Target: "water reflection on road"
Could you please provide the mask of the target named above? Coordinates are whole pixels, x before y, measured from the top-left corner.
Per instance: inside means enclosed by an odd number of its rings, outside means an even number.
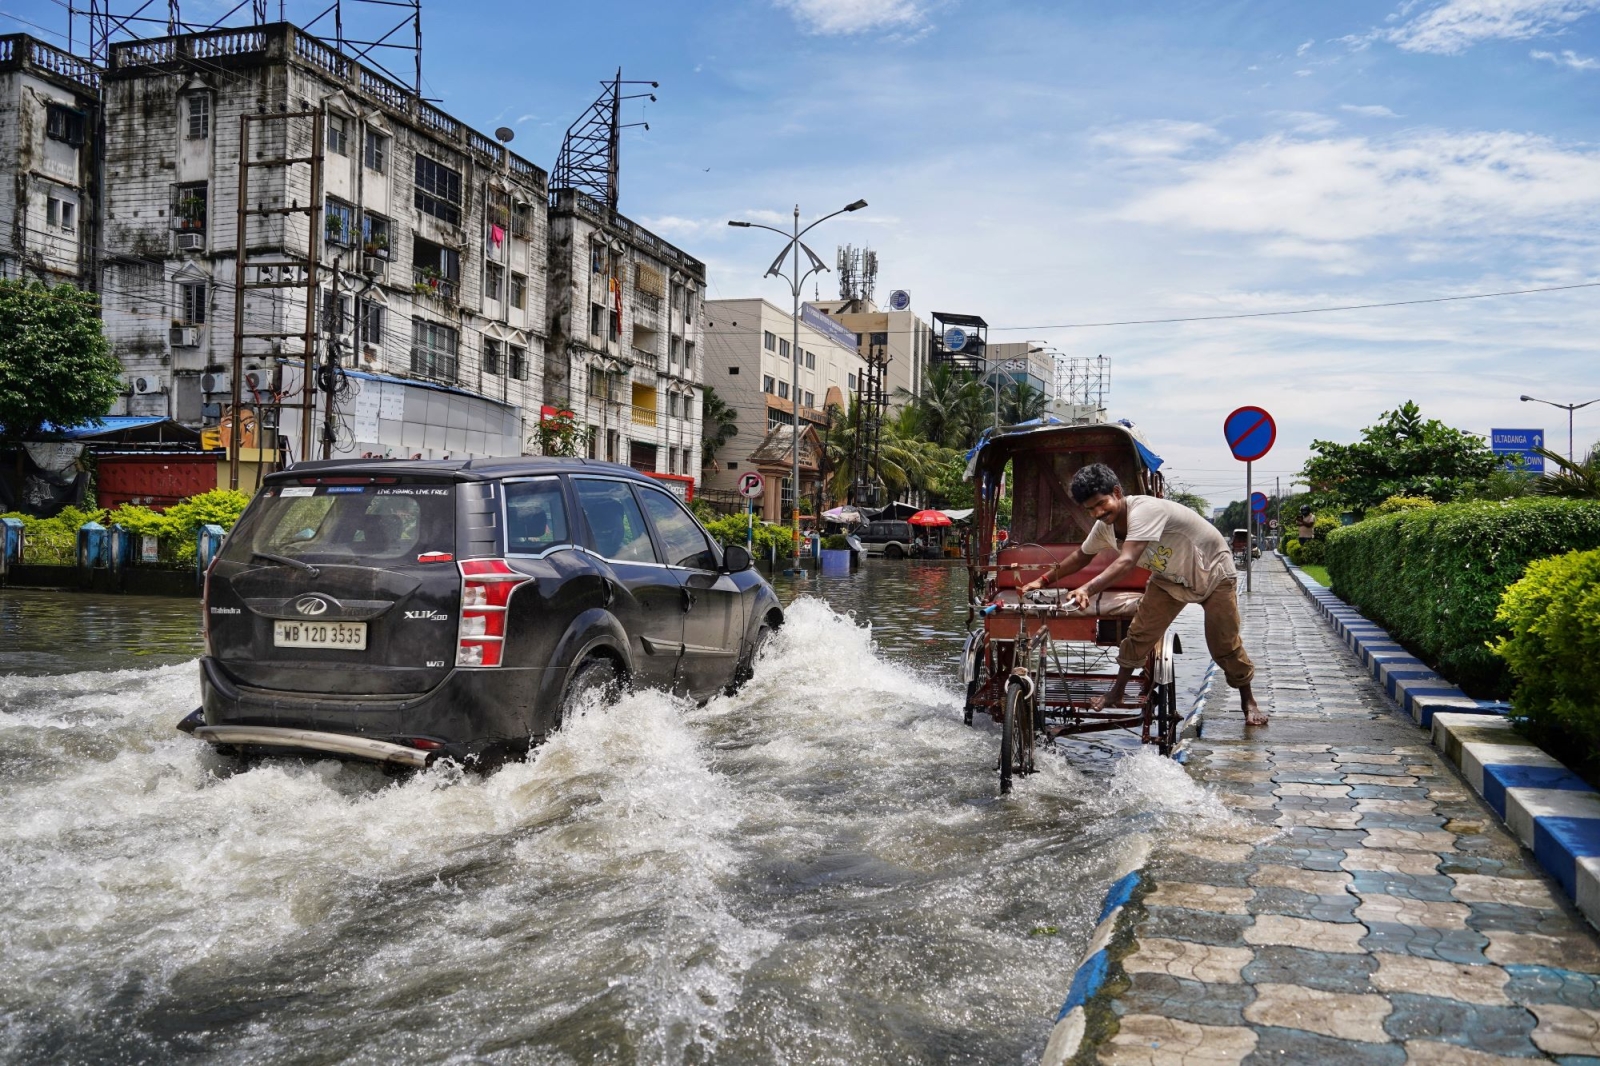
[[[748,690],[698,708],[656,693],[638,693],[565,729],[532,760],[484,778],[443,768],[399,778],[370,767],[273,759],[245,769],[171,729],[197,701],[198,613],[194,603],[0,592],[0,774],[0,957],[0,1060],[218,1060],[813,1063],[1014,1062],[1037,1059],[1114,867],[1141,832],[1159,832],[1182,817],[1226,817],[1175,765],[1148,755],[1112,760],[1051,758],[1006,801],[996,797],[994,729],[962,726],[953,668],[964,632],[965,571],[947,564],[874,562],[850,577],[778,583],[790,617]],[[1197,682],[1204,656],[1186,660],[1186,681]]]

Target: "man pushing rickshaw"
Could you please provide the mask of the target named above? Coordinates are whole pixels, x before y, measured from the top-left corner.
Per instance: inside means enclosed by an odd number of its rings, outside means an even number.
[[[1100,553],[1117,553],[1097,575],[1064,593],[1082,610],[1087,610],[1092,599],[1138,567],[1150,572],[1150,578],[1117,654],[1118,674],[1108,691],[1089,700],[1092,710],[1120,707],[1134,672],[1144,666],[1178,614],[1187,604],[1198,603],[1204,612],[1204,632],[1208,649],[1230,686],[1238,690],[1247,726],[1266,726],[1268,719],[1251,692],[1254,668],[1241,640],[1235,566],[1229,545],[1213,525],[1183,504],[1149,495],[1126,495],[1117,474],[1107,465],[1096,463],[1080,468],[1070,479],[1069,494],[1096,522],[1086,537],[1063,559],[1018,589],[1023,595],[1048,586],[1088,566]]]

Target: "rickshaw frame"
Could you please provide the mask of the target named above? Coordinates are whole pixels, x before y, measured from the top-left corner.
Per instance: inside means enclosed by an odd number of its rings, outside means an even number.
[[[1094,709],[1090,701],[1109,692],[1118,672],[1114,649],[1126,637],[1134,600],[1128,593],[1142,590],[1150,574],[1135,569],[1095,596],[1086,612],[1071,603],[1026,602],[1014,591],[1077,548],[1094,522],[1066,490],[1074,472],[1092,462],[1105,462],[1117,472],[1126,492],[1161,497],[1165,489],[1158,458],[1127,428],[1119,424],[1068,425],[1040,422],[1010,428],[986,437],[969,457],[968,477],[975,485],[974,535],[968,540],[969,631],[962,657],[962,680],[967,688],[963,718],[970,725],[976,712],[986,713],[1001,726],[1000,792],[1010,792],[1013,778],[1033,772],[1035,742],[1119,729],[1137,729],[1140,741],[1169,755],[1178,741],[1174,656],[1182,651],[1176,635],[1170,632],[1128,683],[1121,706]],[[1015,538],[1002,542],[995,525],[1007,464],[1012,469]],[[1053,586],[1059,589],[1076,587],[1104,569],[1100,559]]]

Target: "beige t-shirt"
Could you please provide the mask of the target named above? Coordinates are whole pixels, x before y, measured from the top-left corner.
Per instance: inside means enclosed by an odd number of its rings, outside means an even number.
[[[1127,540],[1149,542],[1136,565],[1152,572],[1154,579],[1167,583],[1167,592],[1183,602],[1201,602],[1225,582],[1236,580],[1236,571],[1229,545],[1213,525],[1192,510],[1176,502],[1143,495],[1126,496],[1128,523]],[[1121,550],[1112,527],[1097,521],[1080,547],[1087,554]]]

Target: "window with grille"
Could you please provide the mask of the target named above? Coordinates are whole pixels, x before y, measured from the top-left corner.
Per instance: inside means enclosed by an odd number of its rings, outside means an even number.
[[[486,374],[498,375],[502,372],[501,367],[501,346],[499,341],[492,339],[484,339],[484,348],[483,368]]]
[[[502,265],[492,262],[485,262],[485,298],[499,302],[504,300],[504,279],[505,271]]]
[[[210,98],[208,93],[193,93],[186,96],[187,114],[187,139],[203,139],[209,137],[210,127]]]
[[[46,135],[52,139],[66,143],[74,147],[81,147],[86,141],[86,116],[81,112],[59,105],[49,105],[47,109]]]
[[[527,363],[526,350],[520,347],[512,346],[508,348],[509,356],[509,377],[516,380],[527,380]]]
[[[510,306],[520,309],[526,308],[527,277],[513,271],[510,276]]]
[[[348,155],[348,119],[342,116],[329,114],[326,120],[326,142],[328,150],[340,155]]]
[[[413,318],[413,344],[411,354],[411,371],[414,375],[439,381],[455,382],[457,374],[458,344],[458,331],[450,327],[419,318]]]
[[[330,198],[325,203],[324,221],[327,243],[335,245],[348,245],[353,242],[356,230],[356,211],[352,205]]]
[[[206,322],[207,302],[207,282],[185,282],[179,284],[179,316],[184,325],[201,325]]]
[[[524,238],[532,237],[533,228],[531,204],[520,201],[513,201],[511,215],[511,231],[513,236]]]
[[[436,217],[449,224],[458,225],[461,217],[462,191],[460,172],[418,153],[415,159],[415,206],[418,210]]]
[[[686,341],[684,346],[683,369],[686,374],[692,370],[695,362],[695,343],[691,341]]]
[[[384,317],[385,309],[383,305],[368,301],[362,301],[360,320],[360,341],[365,344],[382,345],[384,337]]]
[[[364,138],[363,161],[366,168],[382,173],[386,172],[389,149],[389,138],[369,128],[365,131]]]

